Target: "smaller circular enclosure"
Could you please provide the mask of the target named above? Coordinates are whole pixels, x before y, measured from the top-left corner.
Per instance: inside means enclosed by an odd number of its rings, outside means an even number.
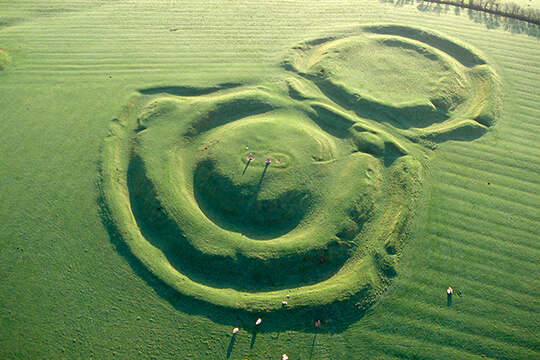
[[[428,138],[437,142],[449,139],[445,134],[451,132],[463,134],[465,127],[475,134],[486,132],[482,126],[491,126],[501,111],[501,101],[500,88],[496,74],[485,58],[473,49],[454,40],[424,29],[400,26],[370,25],[337,36],[303,42],[293,49],[283,63],[285,68],[313,81],[322,92],[336,103],[355,112],[358,116],[386,124],[399,130],[401,134],[416,141]]]

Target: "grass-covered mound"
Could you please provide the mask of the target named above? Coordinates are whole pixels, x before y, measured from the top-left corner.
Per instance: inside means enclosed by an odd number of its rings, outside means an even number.
[[[418,142],[439,142],[459,138],[469,140],[482,134],[494,123],[501,110],[501,96],[497,76],[485,57],[469,46],[458,41],[426,29],[389,25],[370,25],[357,28],[334,36],[307,41],[294,47],[283,64],[285,68],[313,81],[322,92],[337,103],[356,112],[358,116],[388,123],[402,135]]]
[[[207,215],[225,224],[230,224],[240,231],[249,232],[250,236],[273,237],[277,233],[282,233],[287,229],[293,229],[308,212],[319,188],[309,180],[326,175],[321,167],[313,166],[308,168],[300,165],[312,163],[315,157],[321,161],[333,159],[333,141],[320,131],[314,128],[296,126],[289,121],[294,115],[274,113],[255,117],[249,117],[230,126],[224,126],[214,131],[200,151],[194,178],[195,193],[201,207],[205,208]],[[250,145],[242,149],[248,138]]]
[[[476,127],[486,129],[496,118],[499,96],[496,77],[484,58],[462,45],[413,28],[376,26],[360,28],[339,36],[306,42],[294,49],[284,65],[299,74],[284,81],[281,87],[227,85],[207,88],[166,87],[142,90],[113,124],[103,157],[103,186],[106,211],[116,230],[138,260],[153,274],[179,293],[221,307],[266,313],[335,307],[338,312],[359,311],[373,302],[395,274],[400,247],[408,232],[422,178],[422,162],[429,150],[421,145],[456,138]],[[410,72],[403,70],[406,65],[415,68]]]

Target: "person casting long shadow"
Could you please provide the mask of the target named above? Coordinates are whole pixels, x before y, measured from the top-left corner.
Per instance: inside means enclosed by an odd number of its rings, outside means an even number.
[[[247,158],[247,162],[245,167],[242,173],[243,176],[246,172],[249,166],[254,159],[254,157],[252,153],[250,153]]]

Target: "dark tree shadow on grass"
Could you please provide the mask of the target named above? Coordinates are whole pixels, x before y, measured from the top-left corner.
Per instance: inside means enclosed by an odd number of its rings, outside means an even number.
[[[416,6],[418,10],[423,12],[440,14],[449,12],[452,6],[454,7],[454,12],[455,16],[461,16],[465,11],[469,19],[475,23],[484,24],[487,29],[493,29],[502,28],[506,31],[517,34],[522,34],[537,38],[540,38],[540,26],[532,23],[521,20],[511,18],[497,14],[489,13],[483,11],[452,5],[447,5],[442,9],[435,4],[437,3],[411,0],[381,0],[382,3],[391,4],[397,7]]]

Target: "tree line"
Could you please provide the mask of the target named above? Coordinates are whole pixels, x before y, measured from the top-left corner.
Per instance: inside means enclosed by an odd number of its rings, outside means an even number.
[[[500,3],[495,0],[425,0],[423,1],[435,3],[458,6],[464,8],[469,8],[475,10],[482,11],[515,19],[524,21],[538,25],[540,25],[540,9],[536,9],[528,7],[522,7],[515,3]]]

